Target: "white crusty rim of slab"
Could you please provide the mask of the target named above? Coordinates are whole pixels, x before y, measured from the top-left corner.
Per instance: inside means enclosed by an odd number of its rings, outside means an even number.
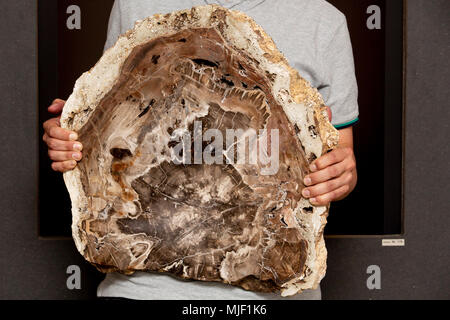
[[[216,5],[205,5],[164,15],[156,14],[143,20],[136,21],[134,28],[119,37],[114,46],[107,50],[94,67],[85,73],[76,81],[73,92],[65,104],[61,119],[61,127],[76,131],[83,127],[96,107],[113,87],[120,74],[122,66],[134,48],[160,36],[169,36],[177,33],[184,29],[214,27],[219,23],[213,12],[217,10],[226,14],[224,27],[220,33],[225,40],[236,48],[244,51],[260,63],[260,68],[276,75],[272,90],[273,96],[283,108],[290,121],[300,127],[299,137],[307,155],[311,153],[318,157],[328,150],[336,146],[338,141],[338,131],[329,123],[327,115],[323,108],[324,103],[319,93],[290,66],[273,41],[250,17],[236,10],[229,10]],[[299,222],[308,229],[302,232],[308,243],[308,253],[306,264],[310,271],[304,278],[293,280],[283,286],[282,295],[289,296],[307,289],[316,288],[325,274],[327,253],[323,237],[323,232],[328,212],[328,207],[314,207],[306,199],[302,199],[296,210],[296,216]],[[84,245],[77,235],[78,223],[87,205],[87,200],[82,187],[79,168],[64,173],[64,179],[72,201],[72,230],[75,243],[81,254],[84,250]],[[318,125],[319,134],[316,138],[309,135],[307,128],[311,125]],[[305,207],[313,207],[312,213],[306,214],[301,211]]]

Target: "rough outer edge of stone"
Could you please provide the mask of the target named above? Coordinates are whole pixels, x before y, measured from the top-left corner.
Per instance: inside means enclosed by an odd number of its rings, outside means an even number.
[[[186,29],[211,27],[218,24],[217,18],[212,14],[217,10],[226,14],[226,25],[221,34],[227,42],[244,51],[259,62],[262,69],[276,75],[272,90],[273,96],[283,108],[291,123],[298,125],[301,129],[306,126],[305,130],[300,130],[299,138],[307,154],[313,152],[317,158],[337,145],[339,137],[338,131],[330,124],[321,94],[294,69],[290,67],[286,59],[276,46],[274,42],[254,20],[242,12],[226,9],[216,5],[204,5],[163,15],[156,14],[143,20],[136,21],[134,28],[121,35],[113,47],[109,48],[93,68],[86,72],[76,81],[73,92],[65,104],[61,119],[61,127],[76,131],[81,129],[88,120],[98,104],[111,89],[119,77],[122,66],[133,49],[157,37],[171,35]],[[329,207],[315,207],[306,199],[302,199],[296,210],[297,219],[310,230],[304,230],[303,235],[308,242],[308,256],[305,264],[311,269],[311,273],[302,279],[295,279],[284,285],[281,291],[282,296],[290,296],[307,289],[316,289],[325,275],[327,252],[323,236],[323,232],[327,219]],[[82,255],[85,247],[77,235],[78,223],[88,205],[81,183],[81,171],[76,167],[74,170],[64,173],[64,180],[70,195],[72,206],[72,233],[77,248]],[[307,133],[309,125],[317,125],[320,139],[314,139]],[[313,207],[313,213],[305,214],[300,210],[304,207]],[[302,101],[307,101],[309,105],[303,105]],[[307,113],[310,121],[305,121]]]

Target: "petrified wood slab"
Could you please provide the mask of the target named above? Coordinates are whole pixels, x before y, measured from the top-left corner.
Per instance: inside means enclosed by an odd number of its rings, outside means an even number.
[[[270,292],[279,291],[285,296],[316,287],[325,274],[327,256],[322,233],[329,208],[313,206],[301,196],[303,176],[308,173],[308,164],[336,145],[339,135],[329,122],[319,93],[291,67],[270,38],[254,21],[243,13],[209,5],[164,15],[156,15],[136,23],[134,29],[124,34],[90,71],[81,76],[65,106],[61,122],[63,127],[77,131],[84,146],[84,157],[75,170],[63,174],[72,201],[73,235],[77,248],[86,259],[104,272],[117,271],[128,273],[138,270],[166,272],[185,278],[207,281],[218,281],[240,286],[249,290]],[[261,172],[268,166],[261,161],[240,163],[228,158],[228,162],[197,164],[196,160],[179,164],[173,159],[174,134],[183,129],[191,134],[198,130],[216,129],[225,135],[228,129],[240,129],[244,132],[278,129],[279,163],[276,171],[269,174]],[[258,136],[258,141],[275,142],[267,137]],[[247,157],[257,151],[249,146]],[[266,156],[273,153],[268,143]],[[201,123],[200,129],[195,129],[195,123]]]

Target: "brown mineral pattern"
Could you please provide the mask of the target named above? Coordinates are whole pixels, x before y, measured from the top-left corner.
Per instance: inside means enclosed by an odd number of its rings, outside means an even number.
[[[78,80],[65,108],[61,122],[64,127],[77,131],[84,146],[84,157],[75,170],[64,174],[64,178],[72,199],[73,235],[78,251],[101,271],[131,273],[138,270],[165,272],[189,279],[224,282],[250,290],[268,292],[280,291],[285,296],[316,287],[325,274],[327,256],[322,234],[329,208],[312,206],[301,194],[303,176],[307,174],[309,163],[336,145],[338,138],[337,132],[328,121],[320,95],[290,67],[271,39],[253,20],[242,13],[210,5],[164,15],[156,15],[136,23],[135,28],[122,36],[113,48],[109,49],[95,66]],[[201,122],[201,130],[216,129],[226,137],[227,129],[239,129],[243,132],[279,129],[279,167],[276,173],[268,175],[261,174],[263,163],[177,164],[173,162],[173,133],[182,128],[193,135],[194,121]]]

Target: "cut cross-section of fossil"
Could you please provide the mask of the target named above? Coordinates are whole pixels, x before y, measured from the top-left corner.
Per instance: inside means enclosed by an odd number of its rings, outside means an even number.
[[[310,162],[337,145],[338,133],[329,123],[320,95],[289,65],[270,38],[252,19],[242,13],[213,5],[208,5],[164,15],[156,15],[137,22],[134,28],[119,38],[115,46],[108,50],[94,67],[77,81],[73,93],[66,103],[61,122],[62,126],[77,131],[84,146],[84,157],[75,170],[63,174],[72,200],[73,236],[78,249],[85,258],[100,270],[130,273],[137,270],[167,272],[185,278],[229,283],[250,290],[269,292],[280,291],[285,296],[316,287],[325,274],[327,256],[322,233],[329,208],[312,206],[301,194]],[[197,154],[186,154],[196,147],[196,131],[206,135],[211,129],[226,138],[232,130],[247,133],[277,130],[278,140],[257,135],[258,143],[247,147],[244,153],[247,160],[259,152],[261,139],[272,145],[278,142],[277,156],[278,168],[269,174],[262,172],[269,165],[260,161],[237,161],[226,144],[214,136],[214,149],[200,140],[200,151],[224,162],[198,162]],[[185,132],[189,149],[181,149],[182,164],[174,160],[174,150],[183,137],[176,141],[177,132]],[[272,149],[267,148],[266,156],[274,156]]]

